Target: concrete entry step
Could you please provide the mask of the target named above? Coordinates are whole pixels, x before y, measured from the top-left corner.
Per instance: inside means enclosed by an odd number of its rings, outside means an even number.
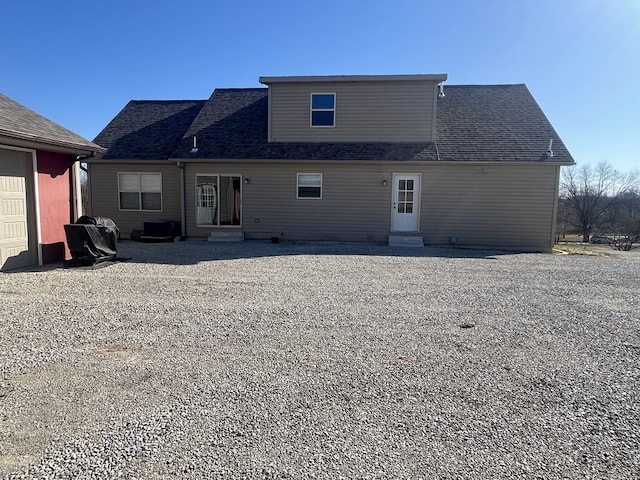
[[[391,246],[416,247],[424,247],[424,241],[423,237],[419,236],[397,235],[390,235],[388,239],[388,245]]]
[[[208,241],[213,242],[237,242],[244,241],[244,232],[240,231],[212,231],[207,239]]]

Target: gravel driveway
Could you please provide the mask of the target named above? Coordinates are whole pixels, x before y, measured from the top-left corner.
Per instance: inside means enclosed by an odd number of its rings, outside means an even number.
[[[640,478],[640,253],[618,253],[608,258],[441,249],[394,249],[384,246],[299,243],[264,243],[218,244],[192,241],[173,244],[121,243],[119,255],[131,259],[100,268],[72,269],[55,268],[0,275],[0,478],[296,478],[429,479],[512,478]]]

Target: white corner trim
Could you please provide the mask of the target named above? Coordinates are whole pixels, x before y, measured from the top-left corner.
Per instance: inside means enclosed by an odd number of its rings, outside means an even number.
[[[43,266],[42,239],[41,221],[39,188],[38,173],[37,155],[35,150],[31,150],[32,157],[33,171],[34,204],[34,209],[36,220],[36,237],[37,245],[38,265]]]

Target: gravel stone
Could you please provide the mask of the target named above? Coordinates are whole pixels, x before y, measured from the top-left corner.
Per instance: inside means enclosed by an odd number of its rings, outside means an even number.
[[[640,253],[614,251],[609,257],[595,257],[439,248],[416,249],[354,244],[248,241],[230,245],[193,240],[179,243],[120,243],[118,263],[82,268],[49,267],[0,275],[0,477],[11,479],[167,479],[172,478],[325,479],[454,479],[487,478],[567,479],[640,478]]]

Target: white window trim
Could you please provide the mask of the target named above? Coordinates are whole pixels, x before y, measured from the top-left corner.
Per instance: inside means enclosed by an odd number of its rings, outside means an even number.
[[[296,178],[296,198],[302,200],[321,200],[323,197],[323,173],[310,173],[300,172],[302,173],[297,173]],[[299,182],[299,178],[301,175],[318,176],[320,177],[320,186],[319,184],[320,192],[320,197],[303,197],[299,196],[299,189],[301,186]],[[309,185],[302,185],[302,187],[309,187]]]
[[[162,212],[164,200],[162,172],[145,172],[147,171],[139,172],[124,172],[117,172],[118,194],[118,203],[119,211],[154,212]],[[139,187],[138,193],[139,195],[139,201],[140,209],[123,209],[121,206],[121,200],[120,195],[123,191],[121,190],[120,175],[137,175],[139,179],[138,183]],[[160,175],[160,191],[143,191],[141,182],[140,181],[140,175]],[[160,193],[160,210],[142,209],[142,193]],[[134,192],[125,192],[129,194]]]
[[[194,200],[196,216],[195,220],[196,228],[221,229],[238,229],[242,228],[243,222],[243,213],[242,202],[244,179],[242,174],[236,173],[195,173]],[[219,225],[220,213],[220,204],[219,191],[216,201],[216,218],[218,218],[218,224],[216,225],[198,223],[197,210],[198,212],[198,194],[197,190],[199,177],[216,177],[218,189],[220,184],[220,177],[238,177],[240,180],[240,208],[239,225]]]
[[[312,92],[310,95],[310,104],[309,123],[310,127],[315,128],[335,128],[336,124],[336,107],[337,97],[335,92]],[[333,95],[333,108],[328,108],[324,109],[320,108],[313,108],[313,95]],[[313,125],[313,113],[316,112],[333,112],[333,125]]]

